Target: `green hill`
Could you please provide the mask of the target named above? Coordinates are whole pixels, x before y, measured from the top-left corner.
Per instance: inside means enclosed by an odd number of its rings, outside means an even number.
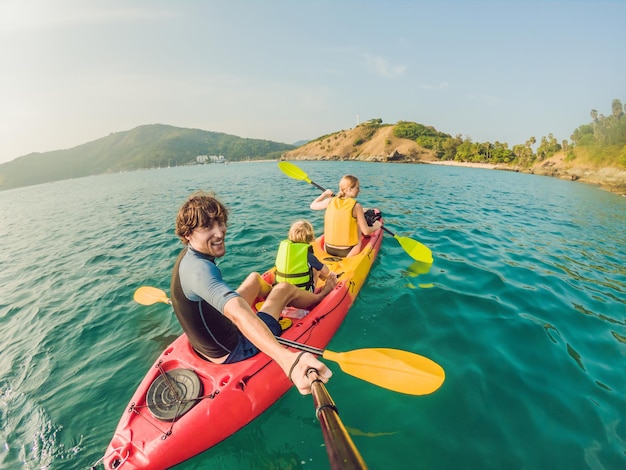
[[[294,149],[292,145],[257,139],[248,139],[226,134],[159,124],[153,124],[138,127],[128,131],[113,133],[108,136],[70,149],[30,154],[0,165],[0,190],[98,174],[150,168],[195,164],[197,155],[223,155],[227,161],[237,161],[249,159],[277,159],[282,152]]]
[[[532,136],[523,144],[510,145],[505,142],[477,142],[437,131],[432,127],[409,121],[400,121],[395,125],[383,124],[381,119],[372,119],[352,129],[339,131],[307,142],[300,146],[255,139],[248,139],[222,133],[157,124],[140,126],[129,131],[113,133],[108,136],[70,149],[30,154],[0,165],[0,190],[98,174],[150,168],[195,164],[198,155],[222,155],[229,161],[256,159],[346,159],[405,162],[447,162],[494,165],[503,168],[595,182],[587,173],[599,174],[610,170],[617,173],[610,185],[626,192],[626,183],[623,176],[626,168],[626,106],[618,99],[613,99],[610,114],[606,116],[595,110],[590,111],[593,121],[577,128],[569,140],[560,142],[551,134],[538,140]],[[600,182],[608,179],[604,176],[598,177]],[[536,152],[532,147],[538,142]]]

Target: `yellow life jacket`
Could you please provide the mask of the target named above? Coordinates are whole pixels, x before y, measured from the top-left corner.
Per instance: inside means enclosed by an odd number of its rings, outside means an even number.
[[[276,282],[287,282],[303,289],[312,290],[314,281],[313,272],[311,267],[308,262],[308,255],[310,244],[306,243],[294,243],[287,239],[280,242],[276,259],[276,269],[275,278]]]
[[[351,247],[356,245],[359,241],[359,234],[357,220],[352,213],[354,207],[357,201],[353,198],[345,198],[333,197],[326,209],[324,223],[324,231],[325,243],[338,247]]]

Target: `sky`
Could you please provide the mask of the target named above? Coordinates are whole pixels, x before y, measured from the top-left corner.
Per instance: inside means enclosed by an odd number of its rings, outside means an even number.
[[[506,142],[511,146],[552,134],[561,142],[581,125],[591,122],[590,109],[609,116],[613,98],[626,103],[626,0],[517,1],[409,0],[250,0],[0,0],[0,164],[30,153],[66,149],[142,125],[158,123],[292,144],[356,126],[360,122],[379,118],[390,124],[409,120],[478,142]]]

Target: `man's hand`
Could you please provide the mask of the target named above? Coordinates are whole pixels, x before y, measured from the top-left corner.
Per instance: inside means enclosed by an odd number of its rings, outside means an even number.
[[[323,383],[327,383],[332,375],[332,373],[328,367],[322,362],[315,358],[312,354],[304,352],[297,352],[292,354],[294,359],[289,371],[286,372],[290,379],[298,389],[301,394],[305,395],[311,393],[311,384],[310,379],[306,376],[306,372],[310,369],[315,369],[317,372],[320,379]]]

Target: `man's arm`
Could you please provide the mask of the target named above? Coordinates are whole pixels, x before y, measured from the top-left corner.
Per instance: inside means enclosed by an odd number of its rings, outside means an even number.
[[[311,393],[310,382],[306,376],[306,371],[310,368],[316,369],[323,382],[327,382],[332,374],[326,365],[308,353],[303,354],[290,351],[278,343],[272,333],[262,320],[260,320],[248,304],[240,296],[229,300],[225,304],[224,313],[253,344],[278,363],[281,368],[297,387],[301,394]]]

